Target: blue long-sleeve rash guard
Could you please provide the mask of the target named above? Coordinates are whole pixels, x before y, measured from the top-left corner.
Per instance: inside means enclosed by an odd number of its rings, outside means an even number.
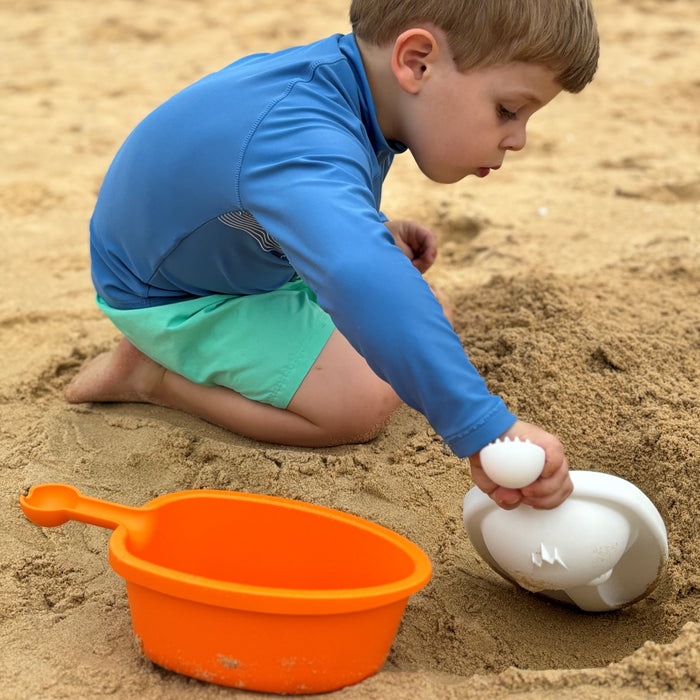
[[[352,35],[339,35],[302,47],[247,57],[193,84],[163,104],[138,125],[118,152],[103,182],[90,226],[93,282],[99,295],[112,307],[123,309],[141,308],[212,294],[253,294],[276,289],[297,274],[311,287],[341,333],[407,404],[422,412],[458,457],[470,455],[502,433],[516,420],[499,397],[491,395],[471,363],[426,282],[394,242],[379,208],[382,184],[395,154],[406,150],[401,143],[387,143],[380,130],[358,47]]]

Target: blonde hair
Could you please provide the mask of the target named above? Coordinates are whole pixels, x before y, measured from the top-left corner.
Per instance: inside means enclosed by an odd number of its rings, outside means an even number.
[[[517,61],[544,65],[556,73],[557,82],[568,92],[580,92],[593,78],[596,71],[599,53],[599,39],[591,0],[351,0],[350,17],[354,34],[369,44],[383,46],[391,44],[405,29],[430,22],[444,31],[457,68],[465,72],[474,68],[506,64]]]

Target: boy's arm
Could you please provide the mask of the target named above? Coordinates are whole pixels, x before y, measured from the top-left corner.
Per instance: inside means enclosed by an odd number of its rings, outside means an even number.
[[[506,431],[516,420],[499,397],[490,394],[484,382],[468,360],[460,342],[425,280],[401,251],[379,216],[364,151],[353,148],[353,142],[340,143],[337,134],[318,131],[314,143],[303,154],[293,153],[286,157],[283,148],[291,143],[288,138],[256,145],[261,149],[241,181],[241,207],[250,211],[264,228],[273,234],[297,272],[317,294],[319,304],[329,313],[338,329],[367,361],[378,376],[387,381],[407,404],[420,411],[459,457],[467,457]],[[328,152],[333,145],[339,153]]]
[[[398,246],[388,228],[392,228],[408,249],[414,233],[431,249],[430,236],[404,224],[385,224],[372,195],[372,184],[362,163],[362,154],[344,151],[335,159],[328,153],[314,157],[312,152],[286,160],[280,150],[273,146],[253,176],[243,180],[241,205],[249,208],[266,230],[272,231],[296,271],[316,293],[320,304],[332,317],[337,328],[367,361],[377,375],[387,381],[407,404],[421,412],[458,457],[472,456],[474,481],[500,505],[511,508],[520,501],[541,508],[554,507],[564,500],[572,488],[559,440],[542,430],[517,420],[499,397],[490,394],[484,381],[469,361],[460,342],[422,275]],[[545,448],[548,461],[541,479],[518,492],[496,487],[481,471],[477,453],[483,446],[506,434],[530,439]]]
[[[552,435],[534,425],[518,420],[500,438],[517,438],[530,441],[541,446],[545,451],[545,464],[541,475],[536,481],[521,489],[508,488],[501,486],[490,479],[481,466],[480,452],[473,454],[469,458],[473,482],[486,493],[501,507],[508,510],[515,508],[522,503],[540,509],[555,508],[573,492],[573,484],[569,475],[569,470],[560,441]],[[388,221],[384,223],[391,232],[398,246],[422,274],[433,264],[437,254],[437,242],[435,234],[425,227],[410,221]],[[444,308],[444,304],[438,295],[439,300]]]

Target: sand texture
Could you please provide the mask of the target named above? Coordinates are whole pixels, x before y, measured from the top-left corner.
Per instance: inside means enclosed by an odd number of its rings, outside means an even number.
[[[441,441],[418,413],[402,407],[379,439],[362,446],[309,450],[254,443],[182,414],[143,404],[68,406],[61,393],[84,360],[114,346],[119,335],[95,307],[89,273],[87,225],[102,177],[119,145],[137,121],[177,90],[245,54],[307,42],[347,28],[345,0],[235,0],[0,0],[0,242],[0,471],[0,697],[14,700],[74,698],[245,698],[253,695],[203,683],[158,668],[138,653],[123,582],[106,560],[109,531],[75,522],[45,530],[25,520],[17,500],[32,484],[66,481],[89,495],[138,506],[161,494],[186,489],[215,488],[274,494],[342,509],[393,528],[425,548],[435,566],[431,583],[411,598],[389,659],[377,676],[332,695],[347,700],[422,698],[625,698],[700,697],[700,410],[700,77],[700,18],[697,0],[596,0],[603,53],[597,80],[579,96],[563,95],[531,120],[528,147],[483,181],[472,178],[451,187],[430,184],[406,155],[399,158],[385,186],[383,208],[391,217],[416,219],[434,227],[441,239],[440,258],[428,276],[456,305],[456,327],[470,357],[515,412],[561,437],[573,469],[605,471],[632,481],[650,497],[667,523],[670,553],[668,569],[654,594],[627,609],[607,614],[586,614],[539,599],[502,580],[476,555],[461,524],[461,500],[471,485],[468,465],[443,451]]]

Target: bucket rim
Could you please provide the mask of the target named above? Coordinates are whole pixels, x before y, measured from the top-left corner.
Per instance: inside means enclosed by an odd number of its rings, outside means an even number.
[[[295,615],[325,615],[365,611],[404,600],[425,586],[432,576],[432,565],[426,553],[415,543],[391,529],[355,515],[324,506],[282,497],[244,492],[202,489],[165,494],[145,504],[144,509],[163,505],[183,499],[202,498],[216,498],[274,506],[309,513],[359,528],[387,542],[407,555],[413,563],[413,570],[407,575],[397,580],[375,586],[331,589],[306,589],[270,587],[236,583],[183,572],[144,560],[131,552],[128,547],[128,530],[123,526],[118,526],[112,534],[109,544],[109,560],[112,567],[127,583],[136,584],[173,597],[195,602],[243,611]]]

